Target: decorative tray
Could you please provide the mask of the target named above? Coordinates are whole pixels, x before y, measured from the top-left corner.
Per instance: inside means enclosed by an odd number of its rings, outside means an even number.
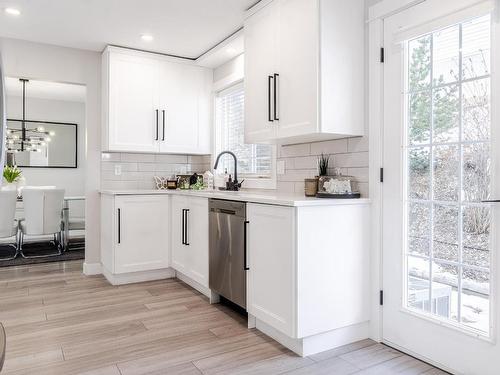
[[[335,193],[318,192],[316,195],[317,198],[325,198],[346,199],[353,199],[360,198],[360,193],[358,192]]]

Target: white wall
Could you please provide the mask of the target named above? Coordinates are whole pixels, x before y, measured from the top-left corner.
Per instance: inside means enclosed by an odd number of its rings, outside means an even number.
[[[85,104],[83,103],[58,100],[52,100],[28,97],[26,101],[26,117],[31,120],[76,123],[78,128],[78,159],[77,168],[31,168],[27,167],[21,168],[27,185],[35,185],[42,186],[53,185],[59,188],[65,188],[65,196],[81,196],[85,195],[85,172],[86,168],[85,151]],[[7,113],[7,117],[11,119],[18,119],[22,118],[22,98],[15,96],[7,96],[6,101]],[[71,216],[83,217],[84,203],[76,201],[71,204]],[[53,138],[53,142],[57,142],[57,134]]]
[[[100,197],[98,192],[100,180],[100,122],[100,96],[101,64],[100,53],[29,42],[12,39],[0,38],[0,51],[3,59],[5,74],[7,76],[66,83],[72,83],[85,85],[87,89],[86,102],[86,125],[85,138],[86,142],[85,191],[86,201],[85,205],[86,219],[86,241],[85,262],[88,264],[100,262]]]

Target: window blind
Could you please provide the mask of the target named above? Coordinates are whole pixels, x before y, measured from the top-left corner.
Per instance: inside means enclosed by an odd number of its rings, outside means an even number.
[[[270,178],[272,165],[272,146],[268,145],[244,144],[244,91],[243,84],[239,84],[218,93],[216,97],[216,140],[215,144],[217,154],[226,150],[234,152],[238,159],[238,175],[257,178]],[[234,173],[233,168],[233,159],[229,156],[225,154],[222,158],[218,173],[223,173],[227,169],[228,173]]]

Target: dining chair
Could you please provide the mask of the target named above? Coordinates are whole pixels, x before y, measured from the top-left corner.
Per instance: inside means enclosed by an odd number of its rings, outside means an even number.
[[[70,231],[84,231],[85,229],[85,218],[83,217],[69,217],[68,222],[68,228],[67,232],[63,226],[62,234],[63,234],[64,251],[69,250],[70,250],[69,245],[69,241],[70,237],[69,235]],[[80,243],[81,244],[76,244],[76,247],[71,246],[71,250],[78,250],[83,249],[81,248],[85,246]],[[64,221],[63,224],[64,226]],[[65,237],[67,236],[68,238]]]
[[[62,251],[61,237],[62,221],[62,213],[65,190],[49,187],[40,188],[38,187],[25,187],[23,190],[24,219],[20,220],[20,229],[19,252],[23,258],[37,258],[51,256],[61,255]],[[40,236],[42,235],[53,235],[54,241],[58,251],[54,254],[44,255],[26,256],[23,252],[24,236]]]
[[[5,239],[11,238],[15,238],[15,244],[11,243],[6,244],[6,246],[12,247],[16,250],[13,256],[4,258],[0,258],[0,260],[11,260],[17,257],[19,249],[18,238],[18,223],[15,219],[17,195],[17,190],[0,190],[0,238]]]
[[[6,345],[6,336],[4,328],[2,324],[0,322],[0,373],[2,370],[5,359]]]

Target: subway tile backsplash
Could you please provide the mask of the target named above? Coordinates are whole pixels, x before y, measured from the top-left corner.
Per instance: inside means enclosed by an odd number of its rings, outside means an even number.
[[[283,146],[278,146],[278,161],[285,162],[285,173],[277,176],[277,191],[296,193],[304,193],[304,179],[317,176],[317,158],[321,153],[330,154],[330,174],[334,174],[335,168],[339,168],[342,174],[354,176],[358,182],[359,188],[363,197],[368,197],[368,137],[357,137],[343,139]],[[102,153],[101,170],[101,189],[151,189],[155,188],[153,176],[169,176],[173,174],[188,173],[202,173],[207,170],[211,170],[211,156],[170,155],[162,154],[108,153]],[[115,175],[115,168],[118,164],[121,168],[121,175]]]
[[[193,173],[203,173],[210,168],[211,156],[150,154],[122,153],[102,153],[101,158],[101,189],[155,189],[154,176],[160,176],[167,177],[174,174]],[[116,165],[121,168],[121,174],[116,176],[115,169]]]
[[[368,137],[355,137],[351,138],[283,146],[278,146],[278,161],[283,161],[285,164],[285,173],[277,176],[277,188],[279,191],[300,193],[304,192],[304,179],[313,177],[317,175],[317,158],[322,153],[330,155],[330,169],[329,174],[333,174],[336,168],[340,168],[341,174],[354,176],[358,182],[359,189],[363,197],[368,197],[368,167],[369,163],[368,150]]]

